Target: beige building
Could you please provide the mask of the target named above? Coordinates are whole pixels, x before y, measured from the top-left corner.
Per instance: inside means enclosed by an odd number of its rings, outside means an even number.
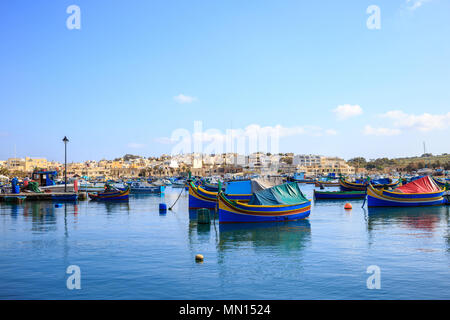
[[[299,172],[304,172],[310,175],[327,175],[330,173],[334,173],[337,175],[347,175],[355,173],[355,168],[347,164],[345,160],[337,157],[328,157],[313,155],[295,155],[293,164],[297,166],[296,170]]]
[[[41,169],[47,169],[48,167],[48,163],[46,159],[44,158],[34,158],[26,157],[25,160],[25,171],[28,172],[33,172],[35,168],[36,169],[38,168]]]
[[[25,160],[21,158],[9,158],[6,163],[6,168],[11,171],[25,171]]]

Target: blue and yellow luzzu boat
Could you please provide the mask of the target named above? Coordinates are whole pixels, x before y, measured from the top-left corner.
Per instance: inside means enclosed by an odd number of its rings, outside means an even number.
[[[217,192],[209,191],[205,190],[202,186],[196,186],[192,181],[188,181],[189,193],[189,210],[203,208],[212,209],[216,208],[217,204]]]
[[[445,190],[450,183],[449,181],[445,181],[445,182],[437,178],[433,178],[434,181],[440,188]]]
[[[128,186],[127,189],[123,190],[117,190],[107,191],[99,193],[88,193],[89,197],[93,200],[102,201],[125,201],[129,199],[130,188]]]
[[[218,191],[210,191],[206,189],[201,185],[197,186],[191,181],[189,184],[189,210],[195,209],[204,208],[212,209],[217,207],[217,201]],[[252,196],[251,191],[251,181],[247,180],[249,181],[229,182],[225,190],[226,196],[231,200],[238,200],[244,202],[249,202]],[[222,191],[224,189],[221,187]]]
[[[392,191],[383,189],[379,191],[370,184],[368,185],[367,194],[368,207],[388,207],[392,206],[409,207],[426,206],[441,205],[446,203],[444,196],[444,191],[429,177],[427,176],[409,183]]]
[[[354,182],[350,182],[340,178],[339,182],[340,190],[343,191],[366,191],[368,186],[368,182],[366,181]],[[372,186],[377,189],[386,188],[394,188],[400,184],[400,180],[396,182],[389,181],[391,180],[389,179],[377,179],[379,180],[375,180],[371,181]]]
[[[215,191],[213,191],[207,188],[202,185],[196,185],[194,182],[193,185],[189,184],[190,191],[189,192],[189,209],[208,208],[216,208],[217,204],[217,194],[218,186]],[[224,192],[229,200],[237,200],[241,201],[246,202],[250,201],[252,195],[251,190],[252,186],[250,180],[245,180],[243,181],[232,181],[228,182]],[[222,190],[225,189],[221,187]]]
[[[305,219],[310,215],[311,205],[311,201],[306,198],[300,190],[296,182],[290,182],[253,193],[252,197],[249,203],[245,203],[241,201],[235,201],[228,199],[222,191],[218,196],[219,210],[219,223],[271,222],[281,221],[298,220]]]

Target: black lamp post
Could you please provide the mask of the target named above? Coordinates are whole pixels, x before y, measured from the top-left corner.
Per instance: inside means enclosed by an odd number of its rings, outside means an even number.
[[[64,175],[65,183],[65,187],[64,189],[66,193],[67,191],[67,144],[69,141],[69,139],[65,136],[62,141],[64,142],[65,146],[65,171]]]

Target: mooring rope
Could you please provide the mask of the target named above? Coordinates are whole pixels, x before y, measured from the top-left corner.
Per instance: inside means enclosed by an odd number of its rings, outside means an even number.
[[[173,206],[176,204],[184,190],[185,190],[185,189],[184,185],[178,197],[174,203],[173,202],[172,206],[169,207],[169,210],[172,210]]]

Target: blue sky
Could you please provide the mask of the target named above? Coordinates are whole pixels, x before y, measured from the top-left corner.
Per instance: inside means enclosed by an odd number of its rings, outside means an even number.
[[[62,160],[64,155],[61,139],[66,135],[70,138],[69,159],[75,161],[118,157],[126,153],[148,156],[170,153],[174,145],[166,142],[176,128],[193,131],[194,120],[202,121],[204,129],[214,128],[223,132],[227,129],[245,128],[253,124],[263,127],[281,126],[288,133],[280,139],[280,152],[310,153],[344,157],[363,156],[367,158],[420,155],[425,140],[428,151],[436,154],[450,152],[450,40],[450,2],[445,0],[289,1],[236,0],[204,1],[49,1],[1,1],[0,6],[0,105],[2,112],[0,132],[0,160],[18,155]],[[81,9],[81,30],[68,30],[66,8],[74,3]],[[366,25],[368,5],[378,5],[381,15],[381,29],[369,30]]]

